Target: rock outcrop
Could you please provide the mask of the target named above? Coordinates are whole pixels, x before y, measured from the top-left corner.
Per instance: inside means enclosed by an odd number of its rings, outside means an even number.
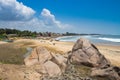
[[[70,62],[74,64],[74,63],[77,64],[81,64],[91,67],[100,67],[105,66],[110,64],[108,60],[104,57],[94,45],[89,42],[89,40],[82,38],[81,38],[78,40],[77,41],[73,47],[71,55],[69,56],[70,58]]]
[[[120,76],[118,74],[113,68],[114,67],[109,67],[104,69],[98,68],[93,68],[92,71],[91,76],[102,77],[103,77],[110,80],[120,80]]]
[[[42,66],[42,67],[39,71],[39,73],[50,76],[51,77],[59,76],[60,75],[64,72],[67,65],[66,66],[67,60],[67,59],[62,56],[62,55],[49,52],[46,48],[42,47],[38,47],[34,49],[33,50],[29,56],[28,56],[24,59],[25,65],[29,66],[37,64],[38,66],[38,64]]]
[[[33,50],[30,55],[25,58],[24,61],[25,65],[29,66],[32,65],[39,63],[42,64],[47,61],[51,59],[52,57],[50,53],[46,48],[42,47],[38,47],[34,49]]]
[[[91,67],[92,70],[91,75],[91,76],[98,77],[98,76],[101,77],[105,77],[110,80],[120,80],[120,78],[119,71],[115,70],[113,66],[111,66],[110,62],[100,53],[96,46],[89,42],[89,40],[82,38],[81,38],[78,40],[77,41],[73,47],[71,54],[69,55],[69,59],[70,63],[74,64],[75,65],[82,65],[86,66]],[[115,68],[118,69],[118,67]]]
[[[52,60],[53,62],[60,66],[62,72],[64,72],[67,66],[67,58],[63,57],[62,55],[58,54],[51,53],[52,57],[53,57]]]
[[[61,71],[58,65],[54,63],[51,61],[47,61],[47,62],[43,64],[46,70],[50,77],[55,77],[61,75]]]

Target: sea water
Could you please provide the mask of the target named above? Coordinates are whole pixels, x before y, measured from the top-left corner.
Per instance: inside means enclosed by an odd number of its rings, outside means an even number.
[[[101,44],[114,45],[119,45],[120,47],[120,35],[85,35],[79,36],[81,35],[77,36],[65,36],[56,38],[57,40],[62,41],[72,42],[76,42],[78,39],[84,37],[82,38],[87,38],[88,39],[93,43],[97,44]]]

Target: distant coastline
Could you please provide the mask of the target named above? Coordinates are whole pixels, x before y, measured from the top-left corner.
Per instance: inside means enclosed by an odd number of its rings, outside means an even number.
[[[90,35],[92,34],[86,34],[88,35],[85,34],[83,35],[78,35],[68,36],[64,36],[56,38],[56,40],[70,42],[74,42],[78,39],[82,37],[89,39],[90,41],[96,44],[100,44],[109,45],[113,45],[120,46],[120,35],[104,35],[98,34],[94,34]]]
[[[29,39],[42,39],[46,38],[44,39],[49,39],[53,38],[57,40],[58,41],[74,42],[78,39],[82,37],[89,39],[90,41],[96,44],[101,44],[112,45],[116,45],[120,46],[120,35],[113,35],[101,34],[91,33],[93,34],[78,33],[69,33],[71,32],[62,33],[46,32],[34,32],[26,30],[22,31],[14,29],[10,29],[4,28],[6,29],[1,28],[0,31],[0,40],[11,42],[13,42],[9,40],[15,40],[20,38]]]

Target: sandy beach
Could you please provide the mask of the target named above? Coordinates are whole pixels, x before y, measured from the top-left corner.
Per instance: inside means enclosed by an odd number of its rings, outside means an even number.
[[[21,41],[28,42],[32,42],[35,44],[29,45],[27,46],[44,46],[55,50],[59,52],[60,53],[64,53],[62,54],[66,53],[71,50],[74,44],[73,42],[67,42],[57,41],[43,40],[36,40],[30,39],[32,40],[28,39],[20,39],[22,40],[18,40],[14,42],[23,42]],[[120,60],[119,62],[120,56],[120,46],[116,46],[108,45],[107,45],[100,44],[96,45],[99,50],[106,58],[110,60],[110,61],[113,65],[120,66]]]
[[[69,50],[70,52],[74,44],[73,42],[66,42],[58,41],[52,40],[54,41],[48,40],[34,39],[19,39],[15,41],[12,43],[16,44],[17,47],[32,47],[43,46],[47,48],[53,52],[63,54],[67,53]],[[120,46],[105,45],[99,44],[100,45],[96,45],[99,50],[112,64],[116,66],[120,66],[120,60],[119,62],[120,56]],[[1,40],[0,44],[7,44],[9,43],[3,42]]]

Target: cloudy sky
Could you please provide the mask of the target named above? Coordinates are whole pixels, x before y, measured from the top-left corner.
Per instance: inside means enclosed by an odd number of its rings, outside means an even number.
[[[70,31],[68,32],[85,33],[92,33],[111,34],[120,34],[120,0],[0,0],[0,28],[7,28],[25,30],[38,31],[42,31],[42,32],[46,31],[59,32],[65,32]]]

